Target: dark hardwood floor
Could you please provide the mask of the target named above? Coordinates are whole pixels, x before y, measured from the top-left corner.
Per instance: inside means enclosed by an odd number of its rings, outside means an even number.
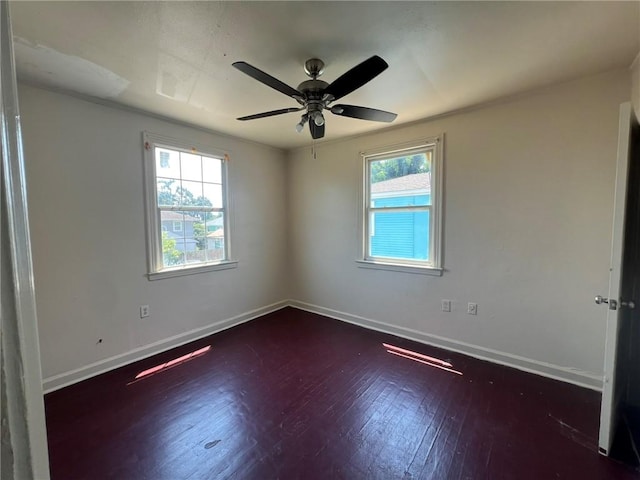
[[[210,479],[557,479],[639,479],[638,471],[597,454],[600,393],[503,367],[293,309],[288,308],[182,347],[48,394],[45,398],[52,476],[54,480],[91,479],[153,480]],[[135,380],[137,374],[211,345],[209,349]]]

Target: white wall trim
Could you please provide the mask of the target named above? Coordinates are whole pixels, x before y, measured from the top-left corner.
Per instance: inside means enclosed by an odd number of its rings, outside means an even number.
[[[401,327],[332,309],[290,299],[289,306],[320,315],[360,326],[365,328],[390,334],[429,345],[464,354],[472,357],[561,381],[602,392],[603,378],[599,375],[532,359],[466,343],[451,339],[421,332],[409,328]]]
[[[233,327],[289,306],[301,310],[353,324],[372,330],[379,331],[440,348],[464,354],[472,357],[598,391],[602,391],[603,383],[602,376],[595,374],[532,359],[471,344],[394,325],[332,309],[295,300],[284,300],[196,329],[91,364],[81,368],[46,378],[43,382],[43,391],[48,393],[121,367]]]
[[[286,299],[278,302],[240,314],[236,316],[162,340],[91,364],[68,372],[48,377],[43,380],[43,389],[46,394],[62,388],[135,362],[219,332],[281,309],[290,305]]]

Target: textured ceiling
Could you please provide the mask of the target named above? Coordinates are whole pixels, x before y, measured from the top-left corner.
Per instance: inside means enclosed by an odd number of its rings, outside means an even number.
[[[13,2],[11,6],[18,76],[24,82],[116,102],[232,135],[283,148],[290,148],[311,143],[310,132],[296,133],[297,113],[244,122],[236,121],[236,117],[298,105],[294,100],[248,77],[230,65],[241,59],[295,87],[307,78],[302,68],[306,58],[319,57],[326,63],[323,80],[330,82],[370,56],[378,54],[390,65],[386,71],[339,102],[398,112],[394,126],[609,69],[628,67],[640,50],[640,8],[636,2],[213,2]],[[333,139],[389,127],[385,124],[327,115],[325,139]]]

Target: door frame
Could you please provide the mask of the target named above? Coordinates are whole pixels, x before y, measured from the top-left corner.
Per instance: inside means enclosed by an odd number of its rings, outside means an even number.
[[[1,333],[0,352],[3,373],[2,384],[6,405],[2,407],[3,427],[6,420],[11,454],[1,472],[10,474],[10,478],[46,480],[50,478],[40,355],[27,201],[27,191],[22,141],[9,2],[1,1],[0,6],[0,126],[2,149],[0,185],[2,209],[0,215],[0,278],[2,294],[0,304]]]

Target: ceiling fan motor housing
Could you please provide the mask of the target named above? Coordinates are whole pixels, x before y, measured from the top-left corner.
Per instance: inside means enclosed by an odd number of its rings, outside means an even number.
[[[319,97],[321,97],[321,93],[325,90],[329,83],[314,78],[313,80],[307,80],[303,82],[299,85],[297,89],[304,94],[308,98],[312,97],[314,94]]]
[[[298,86],[298,90],[304,94],[304,99],[300,102],[307,110],[307,117],[313,120],[317,126],[322,126],[324,123],[324,118],[322,115],[322,110],[327,107],[330,100],[329,98],[324,98],[323,92],[328,87],[329,83],[313,78],[315,79],[304,81]],[[307,65],[310,61],[305,64],[305,70]]]

